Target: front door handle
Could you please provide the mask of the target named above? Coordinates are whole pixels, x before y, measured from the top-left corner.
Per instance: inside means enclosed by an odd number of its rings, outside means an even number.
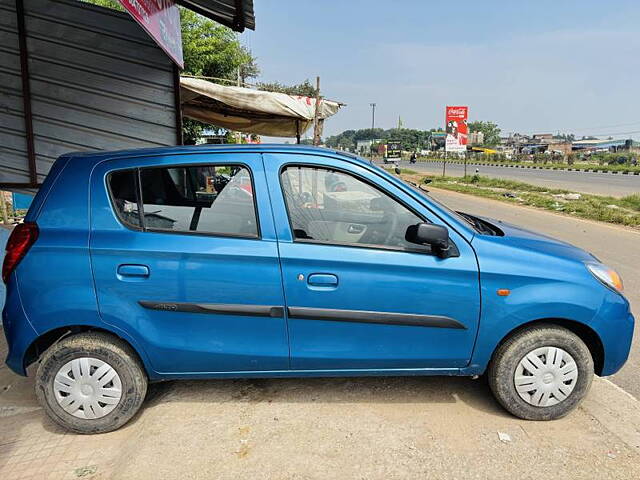
[[[145,265],[133,264],[123,264],[118,266],[117,273],[122,276],[129,277],[149,277],[150,273],[149,267]]]
[[[308,285],[318,287],[338,287],[338,277],[333,274],[316,273],[308,275],[307,281]]]

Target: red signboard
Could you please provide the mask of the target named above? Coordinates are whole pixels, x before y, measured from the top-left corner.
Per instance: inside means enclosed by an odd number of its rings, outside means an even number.
[[[467,140],[468,136],[468,128],[467,124],[468,114],[468,106],[446,106],[446,134],[445,151],[450,152],[456,152],[461,153],[466,151]]]
[[[181,36],[180,17],[179,11],[173,0],[119,0],[119,2],[167,54],[180,68],[184,67]]]

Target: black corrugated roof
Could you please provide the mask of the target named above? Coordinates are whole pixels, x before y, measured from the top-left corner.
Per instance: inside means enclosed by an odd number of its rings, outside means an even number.
[[[236,31],[241,32],[247,28],[251,30],[255,30],[255,19],[253,5],[253,0],[176,0],[176,3],[207,17]]]

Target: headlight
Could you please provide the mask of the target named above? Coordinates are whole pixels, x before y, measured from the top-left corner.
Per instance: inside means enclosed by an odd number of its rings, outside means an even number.
[[[619,293],[622,293],[624,289],[622,280],[619,274],[614,270],[600,263],[587,263],[586,266],[589,271],[601,282],[606,286]]]

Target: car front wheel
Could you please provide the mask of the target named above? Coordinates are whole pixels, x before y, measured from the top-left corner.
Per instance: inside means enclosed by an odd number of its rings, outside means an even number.
[[[36,374],[36,394],[41,405],[52,420],[63,427],[78,433],[103,433],[118,429],[132,418],[139,409],[145,397],[147,386],[147,377],[134,351],[123,340],[101,332],[88,332],[67,337],[56,343],[44,353]]]
[[[499,403],[512,414],[523,419],[532,420],[550,420],[564,417],[579,404],[589,390],[594,375],[594,365],[590,351],[583,341],[574,333],[564,328],[554,325],[538,325],[519,332],[506,340],[496,351],[489,367],[488,374],[489,385]]]

